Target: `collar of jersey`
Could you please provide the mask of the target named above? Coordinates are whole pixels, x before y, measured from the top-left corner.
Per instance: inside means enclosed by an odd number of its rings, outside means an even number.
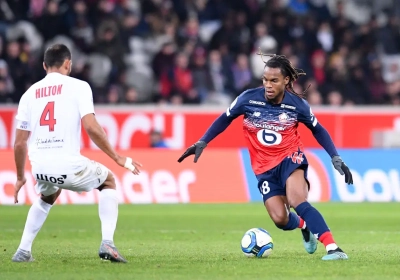
[[[60,73],[56,72],[52,72],[47,74],[46,73],[46,77],[52,75],[63,75]]]

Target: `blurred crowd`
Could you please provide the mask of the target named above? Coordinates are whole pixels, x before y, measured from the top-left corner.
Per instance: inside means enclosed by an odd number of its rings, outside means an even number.
[[[30,85],[45,76],[42,64],[44,50],[52,43],[64,43],[72,50],[73,60],[72,76],[89,82],[93,90],[95,103],[120,104],[164,103],[181,104],[228,104],[246,88],[260,86],[264,64],[257,52],[285,54],[296,67],[304,70],[308,74],[299,78],[294,88],[298,92],[302,92],[310,86],[305,95],[310,104],[348,105],[359,104],[400,104],[400,23],[398,15],[398,1],[392,0],[367,1],[361,0],[145,0],[1,0],[0,11],[0,103],[17,103],[21,96]]]

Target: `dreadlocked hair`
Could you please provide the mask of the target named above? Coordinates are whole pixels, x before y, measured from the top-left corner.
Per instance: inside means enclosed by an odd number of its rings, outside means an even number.
[[[265,64],[265,67],[276,68],[280,68],[281,72],[284,77],[289,77],[289,82],[286,86],[286,89],[290,92],[296,95],[301,98],[304,98],[306,93],[309,89],[310,85],[306,88],[306,90],[301,93],[297,93],[293,88],[293,83],[297,80],[299,76],[306,75],[306,73],[301,69],[295,68],[289,60],[285,55],[267,54],[262,54],[261,50],[256,54],[260,54],[262,60]],[[263,56],[272,57],[267,61],[264,60]]]

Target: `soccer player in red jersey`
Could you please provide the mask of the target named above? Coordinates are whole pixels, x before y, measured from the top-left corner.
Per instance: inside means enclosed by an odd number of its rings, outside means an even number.
[[[318,142],[327,152],[331,156],[334,167],[341,175],[345,175],[345,183],[353,184],[352,174],[339,155],[327,130],[318,122],[306,100],[293,90],[293,84],[299,76],[306,73],[293,67],[289,60],[285,56],[277,55],[269,55],[272,57],[266,63],[262,79],[263,87],[246,90],[235,99],[227,110],[216,119],[200,140],[188,148],[178,160],[179,163],[194,153],[194,163],[197,161],[206,145],[228,127],[233,120],[243,114],[243,130],[250,155],[252,168],[257,178],[259,191],[263,197],[264,204],[271,218],[277,227],[283,230],[301,229],[304,247],[309,254],[313,254],[317,248],[317,239],[325,246],[327,253],[321,260],[341,260],[348,259],[347,254],[342,251],[335,242],[332,234],[320,212],[307,201],[309,186],[307,178],[308,163],[297,128],[300,121],[309,128]],[[289,210],[291,206],[297,214]]]

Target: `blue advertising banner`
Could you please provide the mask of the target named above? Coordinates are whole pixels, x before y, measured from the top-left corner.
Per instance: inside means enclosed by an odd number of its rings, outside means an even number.
[[[352,171],[354,181],[354,185],[347,185],[344,181],[344,176],[341,176],[333,167],[329,155],[322,149],[306,150],[305,154],[309,162],[308,178],[311,184],[311,188],[309,196],[309,201],[314,202],[339,201],[344,202],[361,202],[365,201],[374,202],[379,202],[400,201],[400,165],[398,161],[400,154],[400,149],[374,149],[340,150],[338,151],[342,158]],[[247,149],[241,149],[241,154],[243,161],[245,175],[251,201],[263,201],[257,187],[257,181],[251,168],[249,155]]]

